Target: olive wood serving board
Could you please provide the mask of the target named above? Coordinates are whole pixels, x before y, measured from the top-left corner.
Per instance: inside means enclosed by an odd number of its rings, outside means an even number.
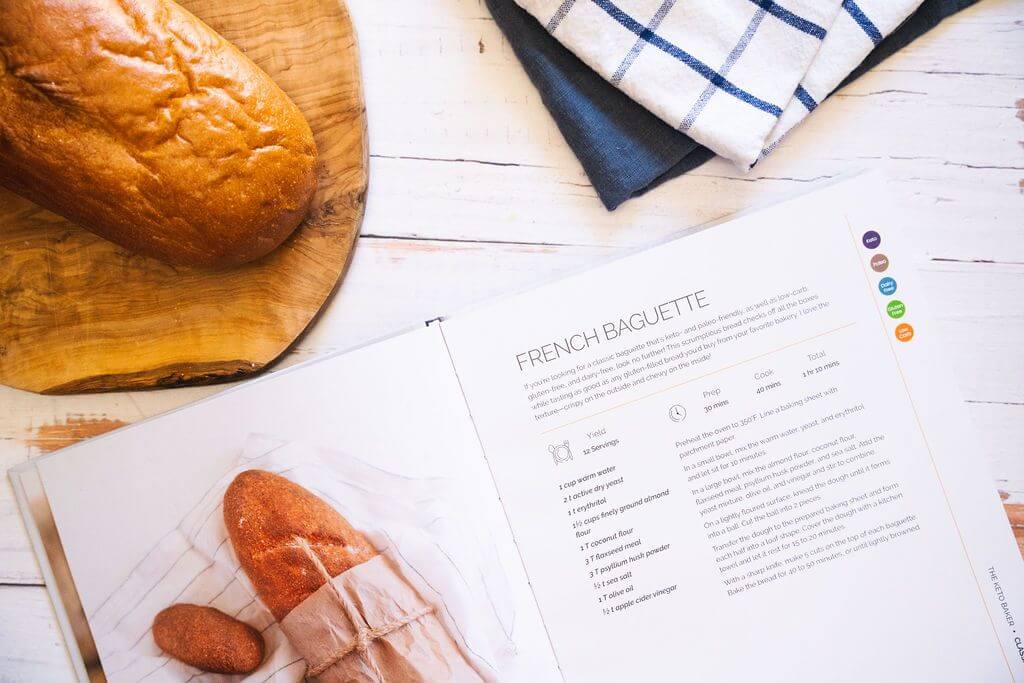
[[[363,214],[367,181],[367,145],[365,113],[354,30],[346,8],[336,0],[178,0],[187,8],[241,49],[276,81],[306,115],[317,142],[319,187],[307,218],[282,246],[260,260],[234,269],[212,270],[176,267],[124,250],[0,187],[0,383],[36,392],[61,393],[130,389],[205,383],[242,377],[261,371],[285,351],[307,327],[333,291],[347,265]]]

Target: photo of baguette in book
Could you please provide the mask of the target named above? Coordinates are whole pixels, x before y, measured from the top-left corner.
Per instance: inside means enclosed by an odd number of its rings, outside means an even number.
[[[224,523],[243,568],[264,604],[270,609],[290,641],[308,663],[307,676],[340,683],[354,681],[482,681],[429,605],[345,518],[316,495],[280,476],[263,470],[246,470],[236,477],[224,495]]]
[[[199,499],[164,537],[153,539],[141,562],[86,614],[108,681],[164,682],[200,679],[293,682],[314,678],[323,681],[496,683],[503,668],[520,657],[510,635],[521,618],[496,548],[470,520],[460,516],[451,502],[465,499],[458,483],[444,476],[400,474],[334,448],[269,435],[251,434],[235,445],[210,484],[176,492],[177,497]],[[152,511],[160,506],[152,494]]]

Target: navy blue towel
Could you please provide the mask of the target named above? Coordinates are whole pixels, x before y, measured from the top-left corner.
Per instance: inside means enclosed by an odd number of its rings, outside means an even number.
[[[612,210],[628,199],[695,168],[714,156],[712,152],[663,122],[588,67],[555,39],[528,13],[511,0],[486,0],[488,7],[542,98],[567,142],[577,156],[606,208]],[[973,4],[978,0],[925,0],[914,14],[875,48],[858,68],[844,81],[845,85],[938,24],[943,19]]]

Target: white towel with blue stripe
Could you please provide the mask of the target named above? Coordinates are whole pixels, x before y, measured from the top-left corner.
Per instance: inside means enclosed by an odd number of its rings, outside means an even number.
[[[781,142],[783,138],[826,98],[868,55],[882,40],[896,29],[922,4],[922,0],[844,0],[842,7],[824,39],[818,55],[809,68],[797,90],[778,121],[761,153],[761,157],[766,156]]]
[[[766,155],[855,68],[873,48],[919,6],[923,0],[619,0],[515,0],[547,27],[548,31],[598,73],[670,125],[746,170]]]

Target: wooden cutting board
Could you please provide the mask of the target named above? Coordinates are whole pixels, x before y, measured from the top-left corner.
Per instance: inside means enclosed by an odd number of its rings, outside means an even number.
[[[319,188],[307,219],[281,247],[259,261],[238,268],[216,271],[174,267],[124,250],[19,197],[0,188],[0,383],[36,392],[63,393],[195,384],[238,378],[261,371],[286,350],[307,327],[333,291],[347,265],[362,219],[367,183],[367,137],[355,35],[347,10],[336,0],[178,0],[246,53],[295,101],[311,125],[319,152]]]

